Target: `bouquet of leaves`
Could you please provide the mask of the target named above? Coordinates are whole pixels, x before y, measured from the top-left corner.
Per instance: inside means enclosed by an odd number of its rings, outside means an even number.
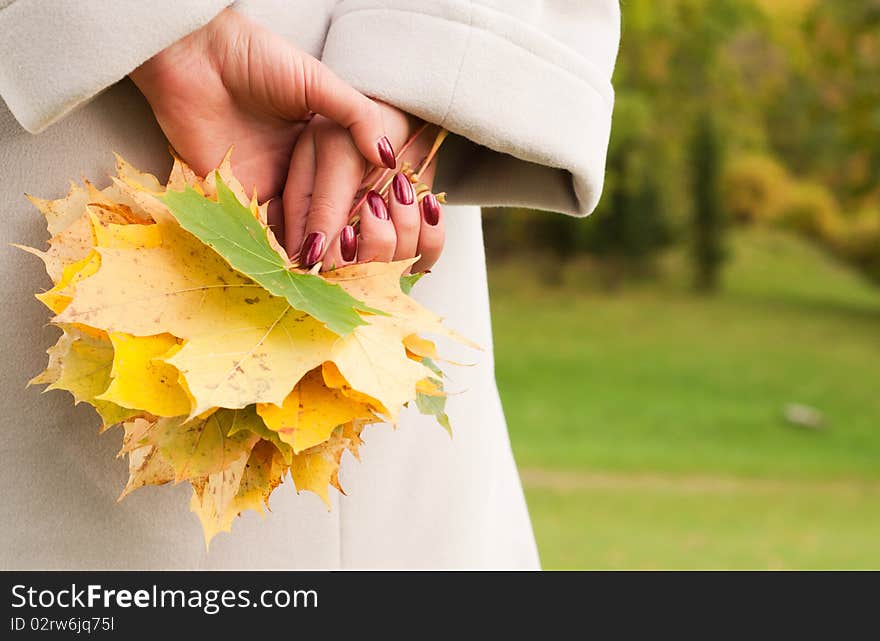
[[[357,457],[363,428],[370,423],[395,422],[403,407],[412,403],[449,429],[436,345],[419,334],[444,334],[463,341],[407,294],[419,276],[406,273],[414,261],[357,264],[323,272],[302,270],[292,263],[266,223],[266,205],[247,195],[234,176],[228,158],[203,180],[177,158],[166,186],[117,157],[117,174],[102,191],[86,181],[59,200],[30,199],[45,216],[51,238],[45,251],[23,248],[41,257],[54,286],[36,297],[55,314],[51,321],[63,334],[49,350],[48,368],[30,382],[69,391],[76,401],[94,406],[106,429],[120,424],[125,431],[120,456],[127,455],[130,477],[119,499],[140,487],[187,481],[194,487],[190,506],[203,524],[206,544],[245,510],[263,511],[273,490],[289,476],[298,491],[311,490],[329,504],[329,486],[342,492],[337,473],[345,450]]]

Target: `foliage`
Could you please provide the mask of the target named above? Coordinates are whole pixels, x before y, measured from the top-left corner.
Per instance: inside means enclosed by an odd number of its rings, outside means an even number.
[[[409,402],[450,430],[435,344],[417,335],[422,331],[458,337],[406,294],[418,278],[401,276],[416,260],[349,265],[320,274],[307,273],[291,264],[266,223],[266,206],[247,199],[227,157],[219,169],[203,181],[177,160],[166,187],[119,159],[114,185],[102,190],[74,187],[66,198],[53,201],[34,200],[53,234],[48,251],[27,249],[42,259],[55,286],[36,296],[55,314],[51,322],[63,331],[57,343],[50,348],[47,369],[31,381],[71,392],[75,400],[93,405],[107,429],[121,423],[125,433],[121,453],[129,458],[129,479],[121,496],[146,485],[187,482],[194,488],[190,506],[203,525],[206,544],[219,532],[230,530],[233,520],[244,510],[264,511],[272,493],[288,473],[297,489],[315,492],[330,507],[329,486],[342,491],[337,472],[346,450],[357,457],[364,425],[395,420]]]
[[[695,267],[695,286],[702,291],[712,291],[718,288],[720,266],[725,257],[724,242],[723,238],[724,234],[725,222],[719,198],[719,182],[721,167],[721,153],[717,130],[710,114],[706,113],[699,118],[693,137],[691,152],[692,165],[691,172],[693,195],[693,248]]]
[[[486,228],[490,252],[551,251],[558,261],[584,254],[628,268],[653,260],[657,251],[675,240],[692,240],[695,202],[691,179],[693,133],[701,113],[711,112],[726,153],[720,206],[736,220],[749,223],[776,220],[787,210],[788,226],[810,235],[817,243],[872,274],[880,260],[880,243],[858,243],[856,229],[871,229],[862,212],[880,213],[880,7],[880,0],[841,2],[810,0],[630,0],[622,5],[622,42],[613,81],[617,96],[603,201],[591,220],[579,222],[537,213],[518,212],[513,220],[497,221],[505,216],[496,213]]]
[[[741,153],[726,164],[722,176],[722,205],[733,221],[746,224],[774,221],[778,218],[785,202],[791,180],[786,169],[776,158],[764,153]]]

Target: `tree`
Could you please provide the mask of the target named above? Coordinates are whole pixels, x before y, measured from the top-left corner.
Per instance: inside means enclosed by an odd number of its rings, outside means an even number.
[[[691,183],[693,203],[693,253],[695,272],[695,287],[701,292],[711,292],[717,289],[719,282],[720,269],[725,257],[724,242],[725,223],[720,200],[720,175],[721,153],[718,131],[710,112],[706,111],[697,120],[691,144]]]

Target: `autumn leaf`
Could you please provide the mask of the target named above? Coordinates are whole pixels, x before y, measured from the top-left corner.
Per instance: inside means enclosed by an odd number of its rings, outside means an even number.
[[[340,339],[334,344],[329,360],[333,362],[350,387],[378,402],[378,410],[390,420],[395,421],[404,404],[410,400],[419,381],[430,376],[431,372],[420,363],[407,357],[402,341],[400,326],[392,319],[376,316],[369,325],[356,328],[350,335]]]
[[[136,337],[122,333],[111,333],[109,337],[113,347],[113,362],[110,375],[111,381],[107,389],[95,398],[101,401],[108,401],[124,407],[138,408],[156,416],[171,417],[190,414],[191,400],[185,389],[180,383],[177,369],[159,359],[180,349],[177,339],[169,334],[163,334],[147,337]]]
[[[348,439],[344,436],[344,430],[341,426],[334,431],[329,439],[320,445],[313,447],[294,456],[291,466],[291,476],[298,493],[304,491],[311,491],[320,497],[329,510],[332,506],[328,489],[332,485],[342,492],[338,479],[338,472],[341,458],[349,443]]]
[[[50,290],[36,295],[36,298],[54,312],[59,313],[63,311],[73,299],[75,287],[77,283],[97,272],[100,266],[100,255],[91,250],[87,256],[64,267],[60,278]]]
[[[194,479],[192,483],[194,491],[189,507],[200,519],[204,533],[206,548],[217,533],[224,531],[229,532],[233,520],[241,511],[235,503],[251,452],[244,452],[232,460],[224,468],[213,473],[202,479]]]
[[[277,433],[282,441],[290,445],[295,454],[326,441],[336,427],[353,420],[376,420],[375,416],[368,405],[346,397],[338,390],[326,386],[320,369],[316,369],[304,376],[284,401],[280,407],[270,404],[257,404],[257,411],[269,429]]]
[[[147,485],[162,485],[175,479],[173,467],[160,456],[158,447],[146,446],[134,450],[129,453],[129,480],[117,500],[121,500],[133,491]]]
[[[105,426],[113,425],[141,413],[139,409],[128,409],[110,401],[98,399],[111,383],[110,377],[113,361],[113,348],[108,337],[97,337],[81,331],[73,327],[63,327],[64,332],[55,345],[49,349],[50,360],[47,369],[41,374],[31,380],[32,384],[48,384],[47,390],[65,390],[72,394],[76,403],[85,402],[92,405],[101,417]]]
[[[194,401],[193,416],[213,406],[240,408],[259,402],[280,404],[303,375],[325,361],[338,337],[309,315],[293,309],[284,298],[275,297],[235,270],[191,235],[162,225],[163,244],[139,249],[98,248],[102,267],[94,275],[76,284],[76,297],[53,321],[59,323],[76,323],[137,336],[148,336],[166,332],[185,340],[183,347],[166,361],[183,374]],[[148,235],[149,226],[139,226]]]
[[[174,469],[176,482],[197,477],[208,476],[224,470],[249,454],[260,437],[250,430],[236,430],[230,435],[237,422],[260,421],[253,410],[237,410],[219,409],[206,418],[199,418],[187,421],[184,417],[158,419],[140,442],[158,447],[161,455]]]
[[[262,512],[264,507],[268,507],[269,496],[276,487],[281,484],[287,465],[278,449],[269,442],[264,440],[257,443],[249,457],[242,476],[238,492],[234,500],[234,508],[239,511],[250,510]]]
[[[249,208],[245,207],[219,177],[217,183],[218,201],[212,200],[189,187],[183,192],[168,191],[162,199],[181,226],[218,252],[234,269],[251,278],[273,294],[285,298],[294,309],[304,312],[325,324],[328,329],[340,335],[345,335],[364,322],[358,311],[379,314],[384,312],[365,305],[348,294],[341,288],[316,275],[292,270],[288,260],[273,249],[268,239],[270,229],[255,217]]]
[[[247,420],[245,421],[237,421],[230,429],[228,435],[232,436],[241,431],[248,431],[259,436],[261,440],[269,443],[274,446],[279,453],[285,465],[290,466],[294,452],[292,447],[281,439],[279,433],[271,429],[266,425],[264,420]],[[257,411],[258,406],[251,406],[243,411]]]

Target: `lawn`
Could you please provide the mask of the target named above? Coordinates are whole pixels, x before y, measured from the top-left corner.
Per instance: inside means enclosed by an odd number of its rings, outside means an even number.
[[[611,296],[588,285],[592,277],[586,266],[569,265],[555,285],[547,286],[523,263],[493,264],[490,269],[499,385],[546,567],[880,567],[880,455],[880,291],[804,242],[784,235],[752,231],[734,238],[723,293],[714,297],[694,297],[683,284],[682,257],[670,256],[660,283],[631,285]],[[823,413],[826,428],[818,431],[790,425],[782,416],[789,403],[807,404]]]

